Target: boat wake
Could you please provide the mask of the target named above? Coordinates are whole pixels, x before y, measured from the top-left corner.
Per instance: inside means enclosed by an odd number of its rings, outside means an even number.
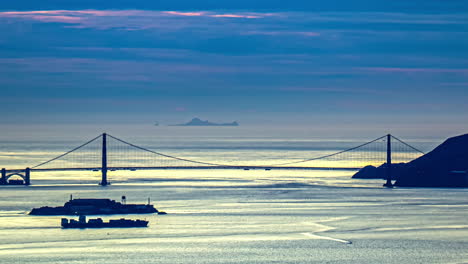
[[[304,235],[308,237],[310,237],[314,239],[320,239],[334,241],[346,244],[352,244],[352,242],[350,241],[345,240],[341,239],[334,238],[325,236],[321,236],[311,233],[301,233]]]
[[[321,233],[333,230],[337,229],[336,228],[322,224],[320,223],[342,220],[349,218],[347,217],[341,217],[337,218],[329,219],[317,222],[308,222],[302,223],[306,225],[311,225],[316,227],[316,230],[313,232],[308,232],[300,233],[303,235],[309,237],[313,239],[317,239],[328,240],[337,242],[345,244],[352,244],[352,242],[347,240],[330,237],[321,235],[317,235],[316,233]]]

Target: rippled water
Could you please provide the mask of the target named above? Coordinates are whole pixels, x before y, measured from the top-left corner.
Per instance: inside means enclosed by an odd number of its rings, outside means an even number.
[[[110,177],[113,184],[107,187],[98,187],[99,173],[77,173],[33,174],[33,185],[28,187],[0,187],[0,263],[396,263],[468,263],[468,218],[467,191],[463,189],[413,189],[405,188],[383,189],[381,180],[350,180],[351,172],[329,171],[286,171],[236,170],[216,171],[195,170],[179,171],[111,172]],[[118,200],[125,194],[129,203],[144,203],[149,196],[157,208],[166,211],[168,215],[136,215],[130,217],[150,220],[149,228],[80,230],[61,230],[59,216],[30,216],[26,213],[33,207],[62,205],[71,194],[76,198],[109,198]],[[192,142],[195,146],[199,141],[181,136],[173,140],[179,143],[179,149],[171,148],[169,142],[164,150],[179,154],[191,154],[197,158],[213,151],[232,155],[244,153],[259,160],[269,153],[278,153],[278,149],[254,149],[259,145],[266,144],[264,139],[249,137],[204,139],[217,147],[193,154],[192,149],[182,147]],[[52,139],[48,138],[44,141],[2,141],[3,153],[10,152],[16,155],[3,155],[1,161],[7,167],[26,164],[49,156],[79,142],[65,140],[60,144],[44,149]],[[314,150],[326,152],[359,141],[354,139],[347,141],[330,140],[332,145]],[[299,157],[307,150],[295,150],[296,146],[314,146],[313,140],[305,138],[302,144],[292,143],[289,150]],[[141,144],[146,142],[157,147],[157,141],[146,138],[133,138]],[[278,141],[284,149],[289,145],[284,139],[271,137],[270,142]],[[247,149],[234,147],[240,145],[251,146]],[[160,139],[166,143],[167,136]],[[22,159],[15,159],[17,153]]]

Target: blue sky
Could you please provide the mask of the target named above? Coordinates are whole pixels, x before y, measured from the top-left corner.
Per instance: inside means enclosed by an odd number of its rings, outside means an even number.
[[[388,124],[387,128],[409,126],[413,129],[427,130],[429,125],[459,132],[467,129],[468,121],[468,3],[464,1],[324,1],[55,1],[11,1],[0,5],[0,83],[3,98],[0,119],[1,123],[84,123],[88,122],[151,123],[156,120],[169,123],[179,123],[195,116],[216,121],[236,120],[245,124],[277,122],[296,124],[331,124],[352,123],[364,129],[375,124]]]

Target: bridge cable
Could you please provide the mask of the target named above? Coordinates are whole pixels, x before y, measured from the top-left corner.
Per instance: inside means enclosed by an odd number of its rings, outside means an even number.
[[[373,143],[386,137],[386,135],[376,139],[360,145],[355,147],[354,147],[341,151],[335,153],[322,156],[293,162],[284,163],[268,165],[269,166],[280,166],[289,165],[307,162],[310,161],[323,159],[331,157],[337,155],[354,150],[365,146],[369,144]]]
[[[390,136],[395,139],[401,143],[414,150],[417,152],[419,152],[423,154],[424,154],[426,153],[408,144],[396,137],[392,135]]]
[[[141,147],[125,141],[115,137],[111,135],[108,134],[106,135],[120,142],[128,145],[141,150],[155,154],[161,156],[169,158],[174,159],[181,161],[183,161],[200,164],[205,165],[219,166],[230,167],[235,167],[237,166],[230,165],[220,164],[204,162],[197,161],[181,158],[169,155],[168,155],[154,151]]]
[[[184,161],[198,164],[215,166],[232,167],[243,167],[238,165],[230,165],[214,163],[204,162],[186,159],[173,156],[165,154],[150,150],[146,148],[138,146],[108,134],[106,134],[110,137],[120,142],[141,150],[155,154],[161,156],[181,161]],[[307,162],[310,161],[323,159],[338,155],[347,152],[360,148],[385,138],[386,135],[376,139],[352,148],[341,151],[335,153],[322,156],[293,162],[281,163],[265,165],[264,167],[269,167],[289,165]],[[102,134],[91,140],[65,153],[45,162],[39,164],[31,168],[33,169],[42,166],[53,161],[63,157],[81,148],[93,142],[102,136]],[[405,145],[416,151],[425,154],[423,152],[397,138],[393,136],[391,136],[395,139]]]
[[[237,165],[231,165],[212,163],[203,162],[186,159],[168,155],[150,150],[133,144],[120,139],[108,134],[108,136],[123,143],[139,149],[145,151],[150,152],[154,154],[178,160],[183,161],[206,165],[222,166],[229,167],[244,167]],[[375,142],[382,139],[387,136],[383,136],[376,139],[360,145],[358,146],[341,151],[335,153],[322,156],[303,160],[299,161],[285,163],[271,164],[262,167],[270,167],[286,165],[296,164],[305,162],[310,161],[322,159],[330,157],[347,152],[354,150]]]
[[[33,169],[39,167],[46,164],[63,157],[85,146],[93,142],[102,136],[103,135],[100,135],[87,142],[67,152],[54,158],[47,161],[30,168]]]

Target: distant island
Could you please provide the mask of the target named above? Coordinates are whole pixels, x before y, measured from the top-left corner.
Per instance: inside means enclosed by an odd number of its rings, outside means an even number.
[[[173,125],[171,126],[239,126],[238,122],[235,121],[231,123],[213,123],[206,120],[207,121],[202,120],[198,118],[193,118],[192,120],[188,122],[183,124],[179,124]]]
[[[392,178],[396,181],[394,186],[409,187],[468,187],[468,134],[450,138],[430,152],[408,163],[392,164]],[[353,178],[368,179],[372,178],[377,179],[382,179],[386,178],[386,163],[378,167],[368,166],[363,168],[353,176]]]

